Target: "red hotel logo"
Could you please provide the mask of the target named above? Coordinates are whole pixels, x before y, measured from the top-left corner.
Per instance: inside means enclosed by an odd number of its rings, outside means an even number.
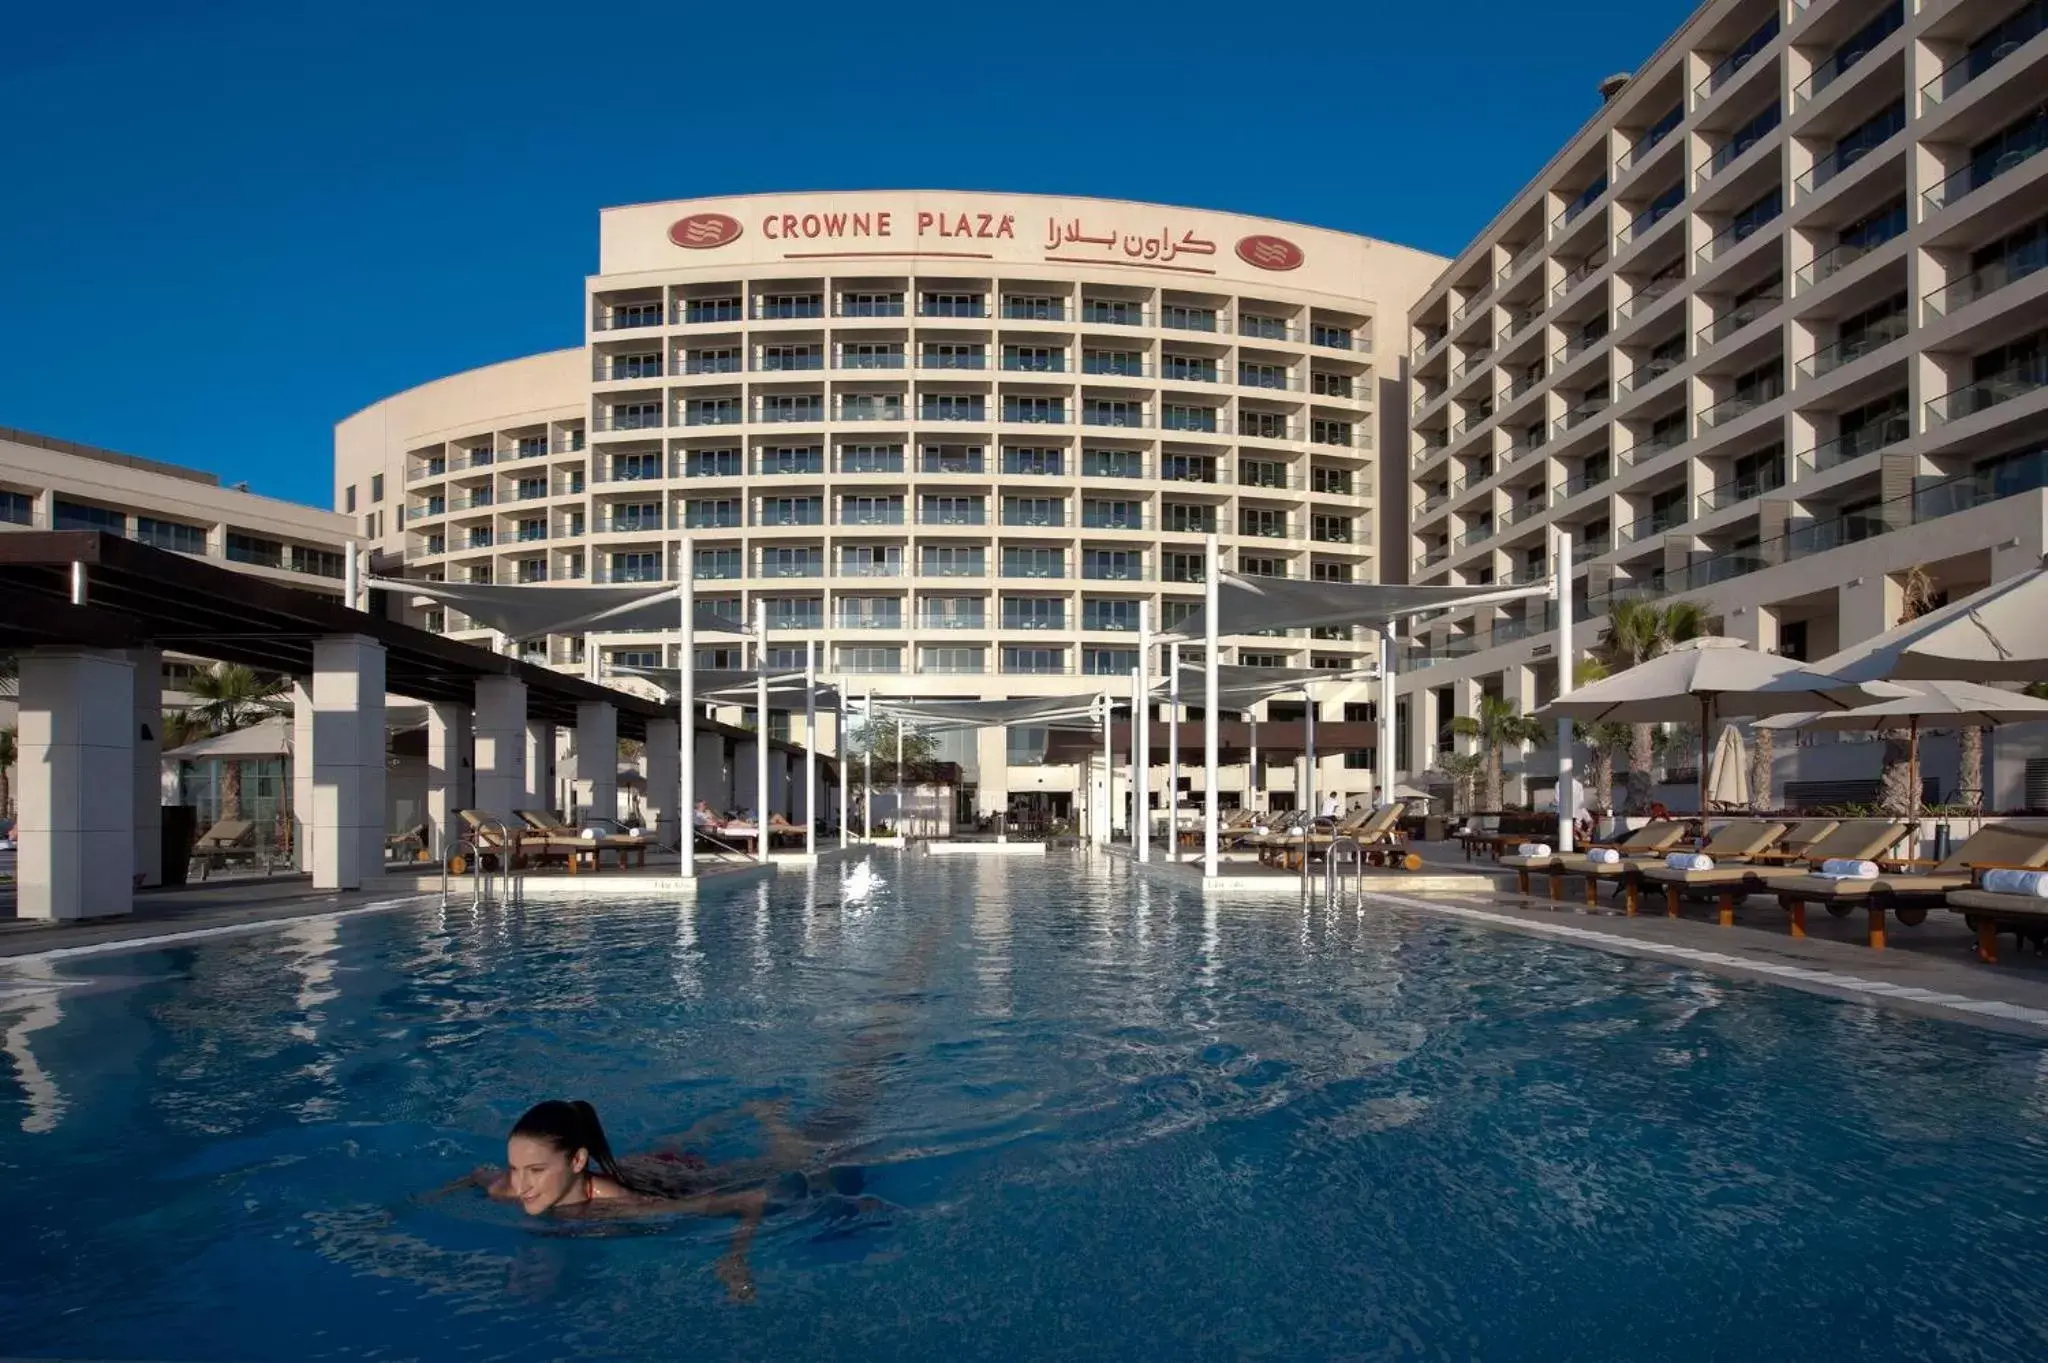
[[[1306,259],[1303,251],[1291,241],[1272,235],[1258,234],[1241,238],[1235,245],[1236,254],[1245,262],[1255,267],[1272,271],[1288,271],[1300,267]]]
[[[709,249],[724,246],[738,239],[743,233],[742,223],[730,216],[717,213],[699,213],[687,216],[674,223],[669,230],[669,239],[677,246],[689,249]]]

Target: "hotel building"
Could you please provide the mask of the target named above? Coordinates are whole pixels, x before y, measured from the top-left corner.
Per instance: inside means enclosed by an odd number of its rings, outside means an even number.
[[[1578,648],[1595,643],[1612,600],[1642,595],[1704,602],[1720,631],[1792,657],[1815,659],[1897,623],[1906,571],[1923,565],[1939,591],[1957,595],[2037,563],[2048,544],[2048,307],[2048,104],[2048,3],[2029,0],[1710,0],[1632,76],[1607,81],[1598,113],[1464,250],[1410,311],[1411,428],[1397,571],[1420,583],[1502,583],[1543,574],[1554,531],[1570,532]],[[1554,608],[1540,601],[1443,615],[1403,642],[1401,769],[1421,773],[1448,747],[1443,727],[1489,691],[1535,706],[1554,694]],[[1528,775],[1554,773],[1548,752],[1528,755]]]
[[[1444,266],[1442,258],[1344,233],[1203,211],[1116,201],[945,192],[753,196],[637,205],[601,214],[598,271],[586,281],[583,345],[447,377],[377,403],[337,426],[335,503],[405,575],[501,583],[675,581],[688,552],[700,601],[736,620],[766,609],[770,663],[801,667],[807,641],[821,644],[820,669],[850,692],[927,697],[1013,697],[1129,691],[1142,603],[1156,629],[1173,627],[1201,603],[1205,537],[1217,534],[1226,566],[1245,573],[1363,582],[1381,578],[1381,451],[1407,442],[1400,372],[1378,353]],[[955,748],[983,814],[1028,791],[1059,798],[1080,784],[1075,767],[1045,765],[1043,731],[984,734]],[[1331,681],[1317,701],[1333,732],[1318,788],[1363,796],[1372,786],[1371,686]],[[1223,661],[1344,671],[1376,656],[1373,635],[1340,631],[1227,638]],[[676,663],[675,636],[598,634],[518,642],[530,657],[567,670]],[[1260,773],[1263,806],[1287,806],[1298,778],[1283,758]],[[462,618],[428,611],[428,626],[486,640]],[[705,640],[700,665],[739,665],[736,649]],[[1226,776],[1227,803],[1245,797],[1243,767]],[[1284,752],[1290,733],[1269,728],[1266,746]]]

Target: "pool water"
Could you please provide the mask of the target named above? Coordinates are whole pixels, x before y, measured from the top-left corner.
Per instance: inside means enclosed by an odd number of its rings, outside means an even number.
[[[0,1354],[133,1359],[407,1358],[1146,1359],[2040,1359],[2048,1352],[2037,1286],[2048,1279],[2048,1066],[2025,1041],[1374,905],[1361,912],[1205,903],[1086,857],[979,861],[885,856],[707,894],[696,906],[641,902],[405,909],[0,973]],[[502,1152],[503,1133],[530,1101],[559,1094],[593,1100],[622,1152],[748,1102],[786,1100],[790,1120],[830,1129],[829,1162],[862,1196],[785,1194],[752,1248],[753,1301],[733,1302],[714,1271],[731,1223],[665,1219],[591,1227],[527,1218],[474,1192],[424,1196]],[[744,1119],[696,1145],[711,1159],[757,1154],[757,1131]]]

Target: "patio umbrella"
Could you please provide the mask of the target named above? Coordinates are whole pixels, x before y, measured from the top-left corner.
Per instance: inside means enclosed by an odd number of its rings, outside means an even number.
[[[1814,670],[1852,681],[1963,680],[1989,682],[2048,680],[2048,568],[2036,567],[1842,650],[1811,665]]]
[[[1913,814],[1917,816],[1920,795],[1919,734],[1923,718],[1945,728],[1993,728],[2012,723],[2048,721],[2048,701],[1972,682],[1924,680],[1896,683],[1896,689],[1907,693],[1843,711],[1785,714],[1758,721],[1758,727],[1775,730],[1808,729],[1843,731],[1877,731],[1897,728],[1903,719],[1909,735],[1909,770]]]
[[[1700,810],[1703,816],[1708,808],[1708,748],[1716,719],[1724,715],[1763,715],[1819,709],[1845,709],[1896,695],[1901,689],[1877,683],[1860,685],[1801,667],[1792,660],[1750,649],[1739,640],[1710,636],[1684,641],[1653,660],[1577,689],[1543,707],[1539,714],[1591,723],[1606,721],[1637,723],[1697,722],[1700,738]]]
[[[1707,777],[1706,792],[1711,801],[1725,808],[1743,808],[1750,803],[1747,748],[1734,725],[1724,725],[1714,748],[1711,766]]]

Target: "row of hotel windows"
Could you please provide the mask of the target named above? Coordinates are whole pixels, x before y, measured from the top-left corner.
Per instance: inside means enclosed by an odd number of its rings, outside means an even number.
[[[595,526],[599,533],[643,533],[675,528],[699,529],[742,528],[747,524],[743,498],[687,500],[678,519],[658,502],[605,504]],[[1219,527],[1216,506],[1165,502],[1157,523],[1141,500],[1083,500],[1079,524],[1084,529],[1123,530],[1161,529],[1185,533],[1216,533]],[[918,498],[915,524],[937,526],[979,526],[991,524],[987,499],[978,495],[931,495]],[[756,498],[755,527],[826,526],[826,501],[822,496]],[[836,524],[852,526],[909,525],[904,496],[840,496]],[[1063,527],[1069,523],[1065,498],[1001,498],[999,524],[1009,527]],[[510,543],[579,537],[589,532],[585,512],[576,508],[551,523],[546,516],[520,518],[502,538]],[[1267,508],[1240,508],[1237,521],[1237,534],[1270,538],[1289,538],[1295,521],[1286,511]],[[1315,513],[1309,519],[1311,540],[1329,543],[1354,543],[1355,517]],[[488,547],[495,539],[494,526],[469,527],[467,548]],[[441,514],[436,499],[430,499],[419,517]]]
[[[989,422],[991,406],[985,394],[921,394],[915,404],[902,394],[840,394],[830,403],[831,421]],[[684,400],[679,424],[690,426],[741,424],[749,419],[764,423],[821,423],[827,420],[828,402],[823,394],[773,394],[756,397],[751,404],[738,396]],[[1079,425],[1147,428],[1153,424],[1147,403],[1139,400],[1083,398],[1078,405]],[[1075,419],[1066,397],[1024,396],[1003,398],[995,420],[1016,424],[1066,424]],[[604,404],[596,420],[597,429],[613,431],[657,429],[668,423],[663,402],[633,401]],[[1226,429],[1219,406],[1168,402],[1159,404],[1157,425],[1162,429],[1215,433]],[[1237,434],[1274,439],[1298,439],[1296,423],[1285,413],[1240,411]],[[1314,418],[1307,424],[1308,438],[1313,443],[1347,446],[1354,444],[1355,423],[1346,419]]]
[[[1135,300],[1084,298],[1076,310],[1059,297],[1010,295],[1003,298],[1000,315],[1007,320],[1078,322],[1086,324],[1141,326],[1153,324],[1154,310]],[[1231,331],[1255,338],[1287,341],[1300,339],[1304,332],[1284,317],[1240,311],[1234,319],[1215,307],[1166,303],[1157,310],[1157,324],[1163,328],[1212,333]],[[819,292],[771,292],[755,295],[751,317],[756,320],[823,320],[826,316],[825,295]],[[985,319],[993,316],[986,294],[970,292],[924,292],[918,298],[917,316],[952,319]],[[745,300],[738,295],[683,300],[675,320],[686,325],[733,323],[749,320]],[[834,316],[849,318],[901,318],[907,314],[904,292],[839,293]],[[602,305],[597,324],[601,331],[663,326],[667,314],[660,300],[643,300]],[[1305,334],[1313,346],[1353,350],[1360,340],[1354,326],[1313,321]]]
[[[1152,462],[1136,450],[1084,448],[1078,470],[1084,478],[1142,479],[1150,475],[1165,481],[1216,482],[1220,463],[1218,456],[1169,453]],[[828,470],[822,445],[758,447],[750,471],[756,476],[823,475]],[[841,445],[836,471],[841,474],[902,474],[908,470],[902,445]],[[925,446],[920,449],[917,472],[942,475],[981,475],[991,472],[982,446]],[[1064,448],[1003,448],[999,473],[1022,477],[1064,477],[1070,465]],[[748,462],[740,448],[686,450],[679,464],[682,478],[729,478],[749,476]],[[656,451],[612,455],[606,472],[609,482],[657,481],[665,478],[664,457]],[[1239,457],[1237,482],[1247,485],[1281,488],[1299,485],[1288,461]],[[557,482],[540,476],[518,479],[504,501],[583,493],[586,486],[580,470]],[[1311,466],[1309,490],[1332,495],[1353,495],[1356,484],[1352,470]],[[488,486],[465,493],[456,509],[493,504],[494,492]],[[429,497],[430,511],[416,514],[442,514],[447,508],[445,498]]]
[[[1056,646],[1003,645],[996,652],[1000,673],[1052,675],[1069,673],[1070,649]],[[929,674],[971,674],[988,672],[989,649],[975,646],[921,646],[917,652],[917,672]],[[836,651],[836,671],[860,674],[905,672],[905,648],[896,645],[866,646],[841,645]],[[1138,665],[1139,649],[1083,647],[1078,650],[1082,675],[1128,676]],[[737,650],[699,650],[699,671],[740,670],[744,665]],[[615,669],[654,668],[660,655],[654,650],[620,650],[609,655]],[[1280,667],[1291,665],[1287,654],[1238,650],[1238,663],[1245,666]],[[802,668],[806,664],[803,649],[770,649],[768,663],[772,667]],[[1345,671],[1356,667],[1356,658],[1313,654],[1308,665],[1321,670]],[[775,727],[771,710],[771,737]]]
[[[194,556],[208,555],[210,531],[207,527],[102,507],[56,498],[53,502],[50,529],[104,531],[163,549]],[[317,549],[229,529],[223,540],[223,556],[230,561],[290,570],[311,575],[335,578],[344,577],[344,552]],[[35,524],[33,496],[0,488],[0,522],[27,526]]]
[[[821,546],[771,545],[753,551],[755,575],[764,578],[821,578],[826,575],[827,553]],[[972,545],[925,545],[916,560],[919,577],[987,577],[988,547]],[[841,546],[834,575],[843,578],[893,578],[904,576],[906,559],[902,545]],[[1000,576],[1012,578],[1061,579],[1068,577],[1068,549],[1049,546],[1004,546],[1000,558]],[[1084,549],[1079,553],[1080,577],[1090,580],[1127,581],[1149,580],[1145,550]],[[656,582],[666,580],[665,557],[660,550],[609,552],[601,577],[609,582]],[[698,580],[733,580],[747,577],[748,552],[739,548],[693,549],[693,576]],[[1157,555],[1159,581],[1197,583],[1204,579],[1204,553],[1161,550]],[[1235,571],[1251,575],[1282,577],[1293,575],[1286,557],[1239,552]],[[1314,560],[1308,572],[1312,580],[1339,582],[1354,581],[1351,563]],[[513,564],[516,582],[550,581],[545,559],[527,559]],[[574,580],[584,575],[581,552],[568,556],[557,576]],[[491,564],[476,564],[467,569],[469,582],[488,583],[494,579]]]
[[[685,352],[679,373],[687,375],[822,371],[827,368],[827,350],[819,343],[759,346],[750,372],[739,347],[696,349]],[[1155,364],[1144,352],[1084,350],[1079,373],[1107,377],[1156,377],[1172,382],[1221,383],[1230,371],[1214,358],[1163,354]],[[903,342],[846,343],[832,348],[830,368],[852,370],[898,370],[910,367]],[[920,347],[917,369],[981,371],[991,368],[986,345],[927,342]],[[1055,347],[1004,345],[996,367],[1005,372],[1070,373],[1068,351]],[[663,357],[659,352],[599,356],[597,375],[600,380],[643,380],[663,377]],[[1291,391],[1299,386],[1290,366],[1241,360],[1234,381],[1241,386]],[[1331,373],[1317,368],[1309,373],[1309,392],[1355,400],[1366,397],[1364,376]]]

